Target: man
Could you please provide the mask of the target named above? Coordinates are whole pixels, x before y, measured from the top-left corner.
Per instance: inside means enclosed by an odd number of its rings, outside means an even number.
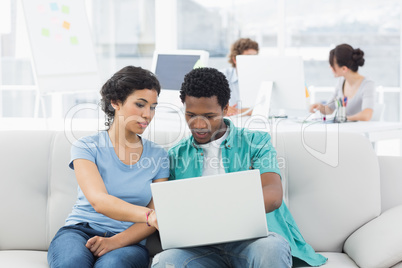
[[[313,266],[318,266],[326,263],[326,258],[316,253],[304,240],[286,206],[282,201],[282,186],[275,151],[271,144],[269,134],[264,132],[257,132],[235,127],[229,120],[223,118],[229,107],[230,91],[228,83],[224,75],[216,69],[209,68],[193,69],[186,75],[181,90],[180,97],[185,106],[185,117],[193,136],[183,140],[169,150],[169,154],[171,162],[170,179],[181,179],[254,169],[260,169],[267,220],[270,231],[268,237],[207,246],[166,250],[154,257],[152,267],[269,267],[278,268],[292,266],[292,255],[301,259]],[[180,218],[176,221],[180,225]],[[187,214],[183,212],[183,218]]]

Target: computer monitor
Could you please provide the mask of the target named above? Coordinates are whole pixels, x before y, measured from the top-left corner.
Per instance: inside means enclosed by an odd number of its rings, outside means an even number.
[[[242,107],[253,107],[259,101],[255,99],[263,81],[273,81],[272,93],[270,99],[270,110],[269,115],[285,115],[292,116],[305,115],[308,110],[306,99],[303,62],[302,57],[288,56],[282,56],[240,55],[236,57],[240,96],[241,103]]]
[[[174,112],[181,108],[182,104],[179,97],[179,91],[184,80],[184,76],[193,69],[199,67],[206,67],[208,63],[209,55],[208,51],[198,50],[172,50],[170,51],[155,51],[153,58],[152,71],[157,77],[161,85],[162,90],[161,91],[158,102],[158,110],[170,111]]]

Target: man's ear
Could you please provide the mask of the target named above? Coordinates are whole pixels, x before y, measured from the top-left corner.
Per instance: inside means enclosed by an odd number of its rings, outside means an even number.
[[[230,104],[225,104],[227,105],[223,108],[223,112],[224,116],[226,116],[228,111],[229,105]]]
[[[236,56],[233,56],[232,59],[233,62],[236,67],[237,67]]]

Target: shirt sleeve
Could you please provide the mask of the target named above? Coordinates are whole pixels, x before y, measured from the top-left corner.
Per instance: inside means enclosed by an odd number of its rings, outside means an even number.
[[[277,157],[277,153],[275,149],[271,143],[271,136],[267,133],[260,133],[261,137],[257,137],[256,142],[253,142],[255,151],[252,156],[252,165],[254,169],[259,169],[261,174],[268,172],[272,172],[281,175],[279,170]]]
[[[376,101],[376,94],[375,83],[372,81],[367,81],[363,88],[362,105],[361,109],[363,110],[368,108],[373,109],[374,109]]]
[[[174,180],[176,179],[175,172],[175,155],[172,149],[171,149],[168,151],[170,163],[170,169],[169,180]]]
[[[169,158],[167,153],[164,149],[163,152],[163,153],[159,159],[158,163],[160,163],[159,169],[157,174],[156,175],[153,179],[154,180],[158,179],[167,178],[169,177]]]
[[[94,162],[96,165],[96,144],[93,142],[87,141],[83,139],[81,139],[74,142],[71,148],[71,156],[70,160],[69,167],[74,170],[73,161],[77,159],[85,159]]]

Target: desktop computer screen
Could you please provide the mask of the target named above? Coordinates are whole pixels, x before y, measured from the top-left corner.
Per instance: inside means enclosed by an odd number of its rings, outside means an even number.
[[[174,111],[174,107],[181,108],[182,104],[179,97],[179,91],[184,80],[184,76],[193,69],[199,67],[206,67],[208,63],[209,54],[207,51],[197,50],[176,50],[172,51],[155,51],[153,59],[152,69],[159,81],[162,89],[158,101],[158,110],[162,108],[165,110],[167,108]]]
[[[257,104],[255,98],[263,82],[273,81],[272,92],[270,98],[270,110],[269,115],[287,115],[292,116],[305,115],[308,110],[306,102],[303,61],[301,57],[287,56],[263,56],[240,55],[236,57],[240,95],[241,103],[242,107],[252,107]]]

